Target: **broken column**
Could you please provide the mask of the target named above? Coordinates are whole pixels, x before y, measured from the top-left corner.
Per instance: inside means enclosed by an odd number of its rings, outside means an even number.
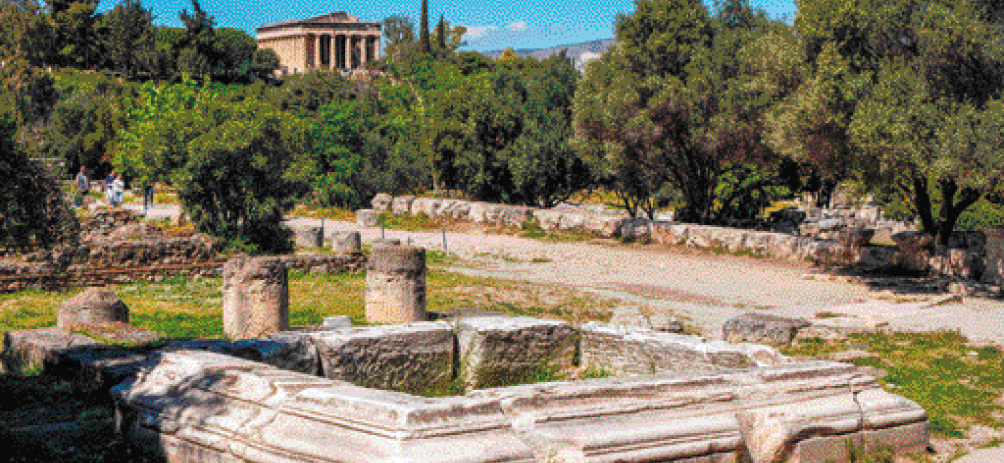
[[[1004,228],[989,227],[984,230],[986,237],[986,267],[983,276],[983,281],[987,283],[1000,286],[1004,286]]]
[[[307,248],[318,248],[323,247],[323,231],[321,227],[310,226],[310,227],[295,229],[294,236],[296,245]]]
[[[289,326],[289,295],[288,272],[281,259],[271,257],[253,258],[239,257],[226,262],[223,272],[223,305],[224,331],[230,339],[244,339],[258,337],[268,333],[287,330]]]
[[[426,271],[425,250],[419,247],[387,245],[382,244],[373,248],[367,267],[367,285],[365,297],[366,319],[371,323],[406,323],[426,320],[425,303],[425,275]]]
[[[332,241],[332,249],[334,252],[347,253],[356,253],[361,252],[361,236],[359,232],[349,232],[343,235],[336,235]]]
[[[61,306],[57,314],[57,328],[69,328],[76,325],[87,325],[108,322],[116,322],[129,323],[129,309],[114,293],[103,288],[92,287],[79,294],[65,301]]]

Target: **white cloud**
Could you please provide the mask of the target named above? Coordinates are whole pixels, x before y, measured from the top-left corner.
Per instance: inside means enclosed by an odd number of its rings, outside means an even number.
[[[492,31],[498,29],[496,26],[465,26],[466,28],[465,38],[480,38],[484,36],[488,31]]]
[[[526,30],[528,24],[524,21],[518,21],[516,22],[510,23],[510,24],[506,26],[506,29],[513,31],[522,31]]]

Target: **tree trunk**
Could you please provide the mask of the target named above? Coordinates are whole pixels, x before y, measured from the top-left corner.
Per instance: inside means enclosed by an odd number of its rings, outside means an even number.
[[[931,200],[927,190],[927,179],[918,177],[913,179],[914,197],[914,202],[917,212],[921,219],[923,231],[932,235],[936,235],[938,231],[937,226],[933,217]]]
[[[937,232],[937,241],[940,246],[948,246],[951,237],[958,219],[963,212],[978,201],[982,195],[978,191],[971,188],[963,188],[958,203],[955,203],[955,196],[958,188],[954,180],[950,179],[940,181],[943,200]]]

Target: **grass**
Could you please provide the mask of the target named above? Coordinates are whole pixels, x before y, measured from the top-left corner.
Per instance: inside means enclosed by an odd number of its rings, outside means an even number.
[[[595,240],[596,236],[588,232],[581,230],[546,230],[540,227],[540,223],[535,220],[530,220],[523,223],[516,233],[516,236],[553,242],[582,242]]]
[[[316,218],[321,218],[340,221],[346,221],[355,222],[355,212],[339,207],[331,207],[309,206],[303,204],[299,204],[288,214],[292,216]]]
[[[397,215],[388,212],[384,212],[379,215],[379,223],[389,229],[393,229],[413,231],[420,230],[439,230],[444,226],[440,222],[431,218],[424,214],[412,215],[411,214]]]
[[[837,318],[845,316],[844,314],[834,312],[830,311],[819,311],[814,314],[814,317],[818,319],[826,319]]]
[[[830,343],[817,339],[807,339],[794,346],[783,349],[784,354],[796,356],[821,356],[834,352],[855,348],[878,354],[879,358],[863,358],[852,362],[859,366],[867,366],[883,370],[888,374],[878,380],[886,389],[915,401],[928,412],[932,434],[943,437],[963,437],[968,424],[974,423],[992,427],[1001,427],[1004,423],[999,417],[1004,409],[998,400],[1004,393],[1004,359],[996,347],[974,347],[957,331],[938,331],[927,333],[861,333],[848,335],[848,340]]]

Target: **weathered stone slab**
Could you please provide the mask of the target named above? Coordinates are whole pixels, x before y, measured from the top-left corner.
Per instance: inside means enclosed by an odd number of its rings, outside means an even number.
[[[461,367],[464,381],[469,388],[508,384],[529,378],[548,369],[561,369],[571,367],[574,359],[578,338],[576,330],[567,323],[562,321],[537,319],[528,317],[480,316],[460,318],[457,328],[457,334]]]
[[[788,361],[785,357],[766,346],[736,345],[715,341],[710,342],[701,337],[659,332],[637,327],[599,322],[589,322],[581,327],[580,357],[583,365],[592,365],[612,373],[642,374],[672,372],[684,374],[746,368]]]
[[[652,221],[644,218],[633,218],[631,219],[626,219],[620,224],[619,236],[625,239],[635,241],[645,242],[651,239],[652,227]]]
[[[317,347],[323,373],[328,378],[343,380],[362,386],[399,391],[421,391],[445,387],[453,377],[454,351],[454,333],[447,322],[418,322],[407,324],[349,328],[323,332],[307,333]]]
[[[928,234],[920,232],[901,232],[892,235],[892,239],[903,252],[902,257],[901,264],[905,269],[915,271],[924,271],[928,270],[929,262],[931,255],[931,246],[934,241],[934,237]]]
[[[361,234],[357,231],[351,231],[353,232],[341,233],[335,235],[332,240],[332,251],[340,253],[359,253],[362,251],[361,244]]]
[[[747,313],[729,320],[722,326],[722,335],[725,340],[733,343],[746,342],[776,345],[783,345],[790,344],[799,330],[810,325],[808,321],[801,319],[788,318],[758,313]]]
[[[322,326],[326,328],[343,328],[352,326],[351,318],[347,316],[333,316],[331,317],[325,317],[323,320]]]
[[[530,207],[522,206],[500,205],[497,214],[498,214],[497,218],[492,222],[498,225],[509,227],[518,227],[533,218],[533,211]]]

